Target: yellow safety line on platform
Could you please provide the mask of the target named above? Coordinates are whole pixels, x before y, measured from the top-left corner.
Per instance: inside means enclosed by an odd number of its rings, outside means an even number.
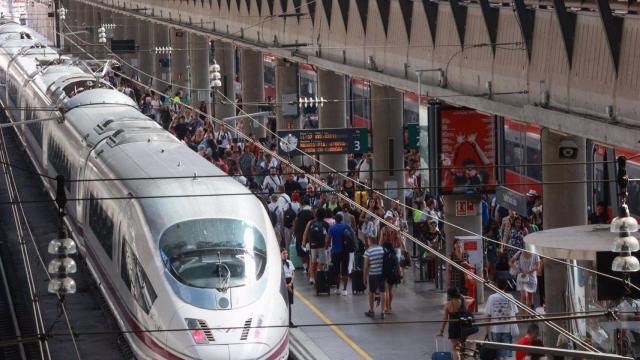
[[[302,295],[298,292],[294,292],[295,296],[299,299],[306,305],[325,323],[346,343],[354,350],[364,359],[369,360],[373,360],[373,358],[368,354],[348,336],[325,315],[318,308]]]

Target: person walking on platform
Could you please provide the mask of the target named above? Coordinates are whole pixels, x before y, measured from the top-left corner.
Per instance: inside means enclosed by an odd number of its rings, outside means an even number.
[[[462,313],[466,311],[466,307],[464,303],[464,298],[457,288],[453,287],[447,291],[447,301],[444,306],[443,318],[438,336],[442,337],[444,334],[444,329],[448,322],[448,337],[451,342],[453,353],[453,360],[460,360],[460,340],[462,336],[462,328],[460,322],[456,321],[461,317]]]
[[[495,293],[488,297],[485,306],[485,312],[488,316],[487,322],[497,322],[514,320],[515,315],[519,312],[513,301],[515,300],[511,294]],[[518,335],[518,328],[516,324],[498,324],[492,325],[488,328],[491,341],[503,343],[512,343],[513,337]],[[499,360],[506,360],[511,357],[511,351],[499,349],[497,352]],[[497,287],[503,292],[507,289],[507,281],[502,279],[497,279]]]
[[[281,256],[283,267],[283,271],[288,293],[289,309],[289,324],[293,325],[291,317],[291,308],[293,304],[294,298],[293,288],[295,276],[295,268],[293,263],[288,257],[288,253],[287,249],[283,248],[281,250]]]
[[[349,225],[343,224],[343,219],[341,213],[334,216],[335,222],[330,228],[326,237],[325,246],[326,249],[331,249],[331,262],[336,276],[340,276],[342,281],[343,287],[341,292],[343,296],[347,296],[348,275],[349,255],[349,251],[345,247],[345,239],[349,236],[353,239],[355,238],[355,234]],[[336,294],[340,294],[340,283],[338,283]],[[349,233],[350,235],[345,235],[345,232]]]
[[[323,266],[327,263],[326,259],[325,242],[328,226],[324,221],[324,209],[316,209],[315,219],[308,222],[304,231],[302,245],[304,248],[308,242],[310,248],[309,269],[309,281],[312,286],[315,282],[316,274],[319,266]]]
[[[450,288],[457,288],[462,294],[466,294],[467,290],[464,285],[465,281],[465,275],[463,271],[450,265],[448,265],[450,284]],[[468,253],[464,252],[463,245],[462,241],[458,239],[454,239],[454,250],[449,258],[459,265],[466,268],[470,267],[469,261],[469,257]]]
[[[364,254],[364,269],[363,274],[365,286],[368,284],[369,288],[369,310],[364,314],[369,317],[374,318],[375,314],[374,309],[375,296],[377,292],[381,293],[382,306],[381,319],[385,317],[384,311],[386,310],[385,281],[383,275],[383,268],[384,250],[378,243],[375,237],[369,235],[368,240],[368,248]]]

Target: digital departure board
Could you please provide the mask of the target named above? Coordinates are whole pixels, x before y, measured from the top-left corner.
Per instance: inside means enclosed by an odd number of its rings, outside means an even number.
[[[277,132],[280,139],[278,149],[279,154],[287,156],[300,156],[303,152],[311,155],[328,154],[367,153],[369,149],[368,140],[368,128],[346,128],[344,129],[315,129],[293,130],[282,130]]]

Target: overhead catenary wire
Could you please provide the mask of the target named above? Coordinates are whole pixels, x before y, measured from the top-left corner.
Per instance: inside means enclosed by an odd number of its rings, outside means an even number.
[[[402,231],[396,226],[388,222],[367,209],[361,206],[342,194],[338,194],[340,197],[349,202],[380,221],[391,228],[404,234],[407,239],[409,239],[418,245],[433,253],[442,260],[471,277],[479,281],[496,292],[503,293],[502,291],[479,276],[454,262],[425,244],[422,243],[412,236]],[[583,341],[557,325],[553,323],[547,322],[548,325],[568,337],[581,346],[590,350],[599,351]],[[522,309],[535,315],[535,313],[522,303],[514,299],[508,299]],[[271,151],[261,144],[256,143],[256,145],[267,151],[277,158],[286,163],[288,161],[277,154]],[[240,110],[246,115],[261,126],[265,128],[268,132],[274,134],[270,130],[240,108]],[[314,177],[310,176],[310,180],[321,186],[327,186],[322,181]],[[236,131],[237,134],[249,141],[253,141],[250,137],[243,133]],[[290,165],[299,172],[303,170],[294,165]],[[137,81],[135,82],[140,85],[151,89],[157,91]],[[318,161],[314,159],[318,163],[325,166],[331,170],[335,170]],[[134,81],[133,79],[121,73],[122,76]],[[217,93],[226,99],[225,95],[218,91]],[[217,121],[221,121],[210,116],[208,118]],[[195,109],[189,106],[193,111]],[[394,199],[388,199],[397,202]]]
[[[578,344],[588,349],[597,350],[586,343],[577,338],[573,338],[573,336],[565,330],[561,328],[554,324],[549,324],[549,325],[562,333],[573,340]],[[462,271],[472,277],[482,282],[487,286],[497,292],[502,292],[491,284],[488,284],[485,280],[471,272],[468,271],[462,267],[454,263],[453,262],[452,266],[457,269]],[[417,243],[421,246],[431,250],[428,246],[419,243],[416,239],[409,235],[405,234],[409,239]],[[367,210],[356,204],[351,200],[345,197],[344,199],[359,207],[364,211],[371,215],[376,216]],[[519,307],[523,308],[527,312],[532,311],[519,302],[514,300],[513,302]],[[130,80],[134,81],[143,87],[147,87],[146,85],[132,79],[124,74],[121,73],[122,76]],[[321,186],[326,186],[319,180],[313,177],[310,177],[311,180],[318,183]],[[394,229],[399,230],[393,225],[388,223],[383,219],[379,219],[384,223],[390,226]],[[444,256],[438,253],[437,256],[442,256],[443,260],[452,263],[449,259]],[[244,134],[240,132],[240,136],[245,137],[250,141],[253,141]],[[281,161],[286,161],[276,154],[274,152],[272,155],[276,157],[281,159]],[[259,143],[258,146],[263,148],[263,150],[271,152]],[[398,202],[389,198],[383,194],[380,194],[384,197],[392,201]],[[221,121],[212,117],[208,118],[217,121]],[[222,93],[218,92],[221,96],[226,97]],[[149,88],[153,91],[157,92],[155,89]],[[250,116],[249,116],[252,120],[257,121]],[[261,127],[265,125],[260,124]],[[267,131],[271,132],[268,128]],[[466,232],[470,231],[465,229]],[[192,108],[192,110],[198,111],[196,110]],[[317,162],[321,163],[314,159]],[[114,54],[114,56],[118,56]]]
[[[469,271],[463,267],[453,262],[444,255],[434,252],[436,256],[447,262],[453,267],[482,283],[486,286],[498,293],[504,293],[496,287],[474,273]],[[548,325],[560,332],[581,346],[587,349],[598,352],[598,350],[555,324],[546,322]],[[395,230],[400,231],[396,226],[382,219],[343,195],[339,194],[345,200],[358,207],[365,212],[376,217],[383,223]],[[432,248],[421,243],[411,235],[401,232],[409,239],[420,246],[430,251],[434,251]],[[509,299],[526,312],[530,312],[533,316],[538,316],[525,305],[514,299]],[[120,73],[122,76],[141,85],[141,86],[150,88],[154,93],[158,91],[129,77],[125,74]],[[287,162],[277,154],[272,152],[261,144],[255,144],[260,147],[265,151],[272,153],[273,156]],[[317,178],[310,176],[311,180],[321,186],[327,186]],[[378,193],[383,197],[389,200],[397,203],[404,207],[408,207],[381,193]],[[254,141],[249,137],[243,133],[238,134],[249,141]],[[210,120],[221,121],[205,114]],[[257,122],[262,126],[257,120],[248,115],[252,120]],[[291,165],[295,169],[302,171],[294,165]],[[314,159],[318,164],[326,165]],[[226,97],[222,93],[218,92],[221,96]],[[69,40],[73,43],[77,46],[73,40]],[[462,230],[469,232],[466,228]],[[200,112],[189,106],[193,110]],[[416,208],[409,207],[411,210]],[[271,132],[268,128],[267,131]],[[115,57],[119,57],[114,54]]]
[[[224,326],[188,328],[148,329],[124,330],[105,330],[89,331],[67,332],[51,332],[41,335],[25,335],[22,339],[18,338],[10,340],[0,341],[0,348],[17,344],[37,341],[43,338],[52,339],[58,337],[72,337],[76,338],[90,336],[138,334],[147,333],[167,333],[191,331],[197,330],[212,331],[227,331],[251,329],[307,328],[317,328],[337,326],[342,327],[377,326],[389,326],[418,325],[448,323],[459,323],[467,325],[473,325],[481,327],[492,326],[533,323],[547,320],[552,321],[583,319],[606,317],[610,317],[618,312],[606,311],[600,311],[596,313],[579,315],[554,316],[543,319],[523,319],[515,320],[481,321],[475,322],[468,319],[460,319],[440,320],[436,319],[420,320],[393,320],[381,322],[362,322],[314,323],[289,324],[279,325]]]

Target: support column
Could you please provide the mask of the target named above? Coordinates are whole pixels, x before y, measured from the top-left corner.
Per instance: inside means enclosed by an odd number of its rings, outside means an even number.
[[[301,127],[299,121],[297,113],[294,115],[287,114],[284,110],[291,107],[284,103],[287,101],[297,101],[298,97],[298,69],[297,64],[287,61],[284,59],[277,59],[276,64],[276,104],[280,106],[276,106],[276,129],[297,129]],[[298,108],[296,104],[295,106],[296,110]]]
[[[542,157],[542,163],[567,163],[564,166],[545,166],[542,173],[544,202],[543,221],[544,229],[574,226],[587,224],[587,192],[586,183],[568,183],[564,184],[561,182],[586,179],[586,167],[584,163],[586,159],[586,142],[584,138],[563,135],[548,129],[543,129],[541,133]],[[544,261],[545,285],[545,298],[554,300],[546,302],[546,313],[567,312],[566,294],[567,284],[567,266],[556,262]],[[559,152],[560,144],[563,140],[573,142],[577,148],[577,157],[573,159],[561,158]],[[555,344],[557,339],[557,333],[549,328],[544,335],[544,344]],[[566,322],[558,322],[558,324],[566,328]]]
[[[347,128],[346,113],[346,100],[346,91],[345,76],[326,70],[318,70],[318,80],[319,96],[326,99],[339,100],[338,102],[330,102],[320,107],[319,118],[319,124],[320,128]],[[341,154],[339,155],[321,155],[319,160],[323,163],[341,173],[347,174],[347,154]],[[321,166],[321,171],[327,171],[329,170]]]
[[[260,103],[264,101],[264,76],[263,53],[249,49],[242,49],[240,57],[241,63],[241,68],[240,72],[242,88],[242,99],[244,103]],[[245,122],[245,128],[250,130],[253,135],[257,138],[265,138],[265,129],[254,122],[250,119]],[[258,112],[260,108],[256,105],[243,105],[243,110],[250,114]],[[263,119],[255,119],[261,121]]]
[[[139,73],[139,77],[141,82],[146,85],[153,85],[152,78],[156,71],[155,67],[160,65],[155,60],[154,56],[155,36],[154,25],[148,21],[139,21],[137,28],[137,33],[136,40],[139,50],[137,53],[140,64],[140,68],[143,73]],[[149,75],[142,74],[144,73]]]
[[[156,90],[165,91],[171,80],[171,67],[166,65],[167,63],[171,61],[171,54],[157,54],[153,51],[154,73],[154,77],[152,85]],[[154,47],[166,47],[170,46],[170,28],[164,25],[158,24],[153,24],[154,40]]]
[[[170,45],[173,49],[171,56],[171,72],[172,94],[174,94],[179,90],[183,90],[184,95],[188,95],[188,87],[187,80],[189,75],[188,66],[188,50],[184,50],[188,48],[188,35],[185,31],[172,28],[170,34],[171,38]]]
[[[373,179],[372,184],[374,188],[390,197],[404,202],[403,190],[397,190],[404,185],[403,132],[402,122],[403,110],[403,94],[390,87],[371,84],[371,99],[386,99],[371,102],[371,110],[373,141],[374,146],[372,156]],[[389,201],[385,201],[385,207],[390,207]],[[389,171],[376,171],[381,169],[389,169]],[[392,188],[386,192],[382,190],[387,188]]]
[[[217,89],[217,91],[222,92],[230,101],[235,101],[234,87],[235,71],[235,48],[232,43],[218,40],[214,42],[214,58],[219,65],[222,79],[222,87]],[[214,114],[219,120],[227,117],[235,116],[236,113],[234,105],[229,103],[218,94],[216,94],[215,98]]]
[[[205,89],[210,89],[209,82],[209,76],[208,72],[209,64],[209,45],[210,43],[208,38],[200,35],[190,34],[190,38],[189,42],[190,48],[191,70],[192,78],[191,83],[193,89],[190,96],[194,107],[198,108],[203,100],[207,106],[207,110],[208,114],[211,114],[211,92]]]

